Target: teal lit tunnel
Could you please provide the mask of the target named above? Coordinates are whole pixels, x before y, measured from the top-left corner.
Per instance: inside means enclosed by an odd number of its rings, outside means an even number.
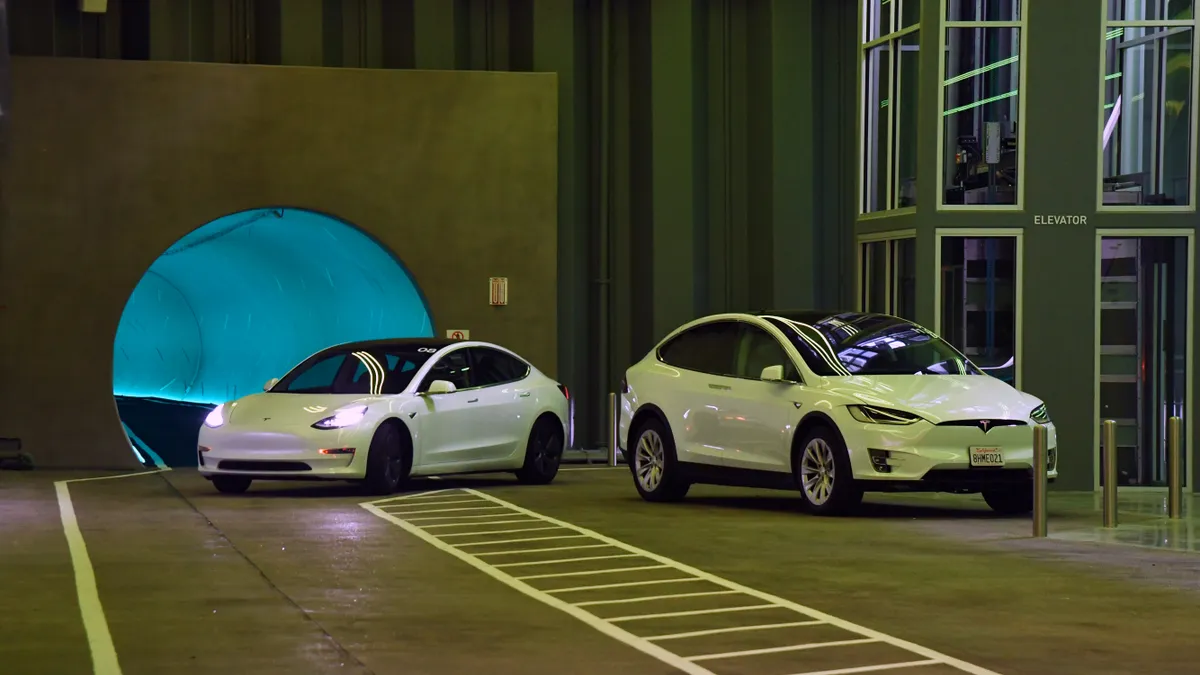
[[[194,439],[202,413],[215,404],[260,391],[266,379],[279,377],[314,352],[334,344],[376,338],[433,336],[433,325],[427,305],[415,282],[395,256],[354,226],[322,214],[299,209],[275,208],[240,212],[212,221],[179,240],[153,263],[133,291],[122,314],[114,344],[113,389],[121,416],[130,434],[135,453],[144,454],[147,445],[172,464],[194,462]]]

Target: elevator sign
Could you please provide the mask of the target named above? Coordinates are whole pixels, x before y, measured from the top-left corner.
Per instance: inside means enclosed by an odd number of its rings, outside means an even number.
[[[507,277],[491,277],[489,281],[489,301],[491,306],[504,306],[508,304],[508,281]]]

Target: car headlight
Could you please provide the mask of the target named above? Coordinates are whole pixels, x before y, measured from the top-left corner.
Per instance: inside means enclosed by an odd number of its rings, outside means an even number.
[[[1046,424],[1050,423],[1051,419],[1048,413],[1046,405],[1043,403],[1032,410],[1030,414],[1030,419],[1037,424]]]
[[[852,417],[861,423],[891,425],[909,425],[922,420],[919,415],[899,410],[866,405],[849,405],[847,407]]]
[[[220,404],[208,413],[204,421],[205,425],[211,428],[217,428],[221,426],[225,423],[224,410],[224,404]]]
[[[340,410],[332,416],[321,419],[312,425],[313,428],[322,429],[333,429],[342,428],[355,425],[363,420],[367,410],[367,406],[359,406]]]

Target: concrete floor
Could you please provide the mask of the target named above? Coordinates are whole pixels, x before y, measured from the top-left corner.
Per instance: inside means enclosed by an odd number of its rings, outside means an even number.
[[[698,487],[683,504],[651,505],[638,499],[625,469],[565,470],[551,487],[523,487],[506,477],[418,482],[402,497],[378,503],[345,485],[263,483],[244,496],[220,496],[192,470],[68,484],[116,656],[124,673],[342,673],[649,674],[685,672],[748,675],[815,673],[1194,674],[1200,669],[1200,555],[1154,547],[1155,543],[1195,550],[1194,521],[1170,524],[1161,519],[1161,495],[1129,492],[1122,499],[1123,526],[1115,532],[1099,530],[1098,500],[1091,494],[1051,493],[1051,539],[1029,540],[1029,520],[994,517],[976,496],[872,497],[856,517],[833,519],[808,516],[792,494]],[[0,673],[89,673],[94,671],[53,481],[84,477],[49,473],[0,473]],[[862,668],[927,662],[888,670]]]

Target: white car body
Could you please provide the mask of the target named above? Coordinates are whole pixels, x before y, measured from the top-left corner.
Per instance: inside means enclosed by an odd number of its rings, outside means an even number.
[[[313,355],[281,380],[268,381],[265,391],[222,404],[208,416],[198,435],[198,469],[207,478],[360,480],[368,477],[369,447],[383,424],[402,425],[396,432],[407,434],[411,452],[409,476],[492,471],[517,471],[524,465],[531,433],[539,420],[557,430],[560,442],[566,440],[569,404],[566,389],[510,350],[487,342],[414,339],[384,340],[334,347]],[[454,363],[479,364],[480,358],[492,358],[496,352],[510,359],[502,380],[438,393],[423,392]],[[326,359],[345,358],[337,373],[354,393],[293,393],[286,388]],[[480,372],[468,373],[469,366],[454,371],[463,384],[475,384]],[[319,422],[338,418],[331,428],[318,428]]]
[[[647,418],[657,417],[672,437],[675,454],[688,482],[790,488],[799,487],[796,470],[801,446],[814,423],[834,428],[844,442],[855,487],[861,491],[927,491],[976,492],[1011,485],[1031,485],[1034,425],[1041,424],[1047,431],[1048,479],[1056,478],[1056,433],[1040,400],[976,369],[974,374],[853,374],[853,359],[863,353],[837,349],[827,337],[841,330],[852,343],[868,320],[911,336],[920,349],[954,349],[926,330],[896,317],[875,314],[796,312],[785,318],[777,313],[716,315],[702,318],[676,329],[627,372],[620,404],[619,439],[626,458],[634,468],[638,432]],[[751,363],[748,353],[734,353],[734,373],[713,373],[682,367],[663,359],[662,349],[694,328],[720,322],[736,322],[741,336],[753,332],[759,346],[768,334],[780,348],[778,361]],[[898,349],[873,352],[871,358],[888,351],[894,360],[907,343],[890,340]],[[955,351],[959,370],[976,368]],[[767,365],[787,367],[789,378],[776,369],[765,379]],[[814,346],[806,358],[797,347],[806,343]],[[738,350],[752,349],[744,336],[738,343]],[[820,315],[826,317],[819,330],[811,326]],[[888,411],[900,411],[894,421]]]

